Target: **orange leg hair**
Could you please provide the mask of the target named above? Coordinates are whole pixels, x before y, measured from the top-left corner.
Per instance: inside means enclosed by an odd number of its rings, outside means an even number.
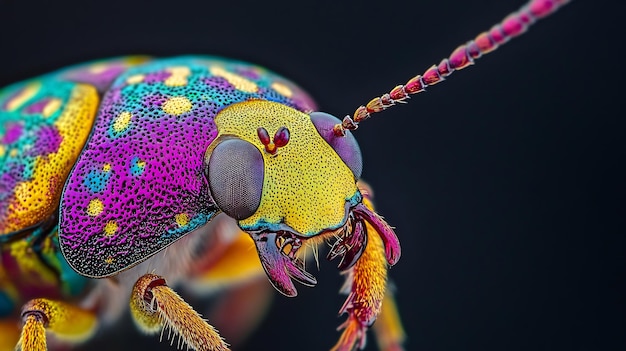
[[[376,337],[382,351],[401,350],[404,339],[404,333],[395,304],[393,297],[387,286],[387,279],[388,265],[385,255],[385,249],[381,237],[376,233],[376,229],[367,222],[365,224],[368,235],[367,245],[362,255],[353,267],[344,272],[346,276],[346,281],[341,291],[349,296],[341,309],[340,314],[346,313],[349,318],[338,328],[343,331],[337,344],[333,347],[331,351],[350,351],[363,348],[366,342],[366,333],[369,327],[379,318],[379,326],[375,327]],[[371,188],[363,181],[359,181],[358,186],[364,197],[363,203],[369,208],[373,209]]]
[[[74,343],[78,343],[87,340],[95,332],[98,323],[95,314],[64,302],[40,298],[31,300],[25,304],[22,310],[22,331],[15,349],[26,351],[43,351],[47,350],[47,345],[46,332],[54,335],[56,339],[67,342]]]
[[[383,300],[381,311],[373,327],[377,341],[378,347],[380,351],[400,351],[404,350],[403,343],[406,337],[403,326],[402,326],[398,309],[391,289],[388,287]]]

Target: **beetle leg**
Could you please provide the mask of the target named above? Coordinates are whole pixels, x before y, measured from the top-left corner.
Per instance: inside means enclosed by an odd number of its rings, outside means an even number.
[[[130,303],[132,316],[138,327],[147,333],[153,334],[161,330],[167,329],[179,336],[181,342],[198,351],[225,351],[229,350],[226,344],[214,327],[210,325],[188,304],[172,289],[166,285],[165,279],[157,275],[147,274],[139,278],[133,288]]]
[[[340,311],[340,314],[347,313],[349,318],[338,328],[344,330],[338,342],[331,350],[336,351],[349,351],[365,346],[367,329],[376,319],[381,310],[386,289],[388,265],[386,259],[382,239],[377,235],[369,235],[367,245],[362,255],[352,268],[344,272],[347,277],[342,292],[349,295]],[[371,234],[374,229],[369,223],[364,223]]]
[[[80,308],[63,302],[40,298],[31,300],[24,305],[21,316],[23,324],[21,334],[15,349],[27,351],[42,351],[47,349],[46,332],[50,333],[60,340],[75,343],[81,342],[92,336],[96,329],[97,325],[97,319],[95,314]]]
[[[404,336],[393,298],[387,288],[387,274],[390,258],[396,257],[395,251],[387,251],[383,236],[379,235],[379,226],[375,227],[368,221],[362,221],[368,240],[361,256],[350,269],[344,271],[347,280],[341,291],[349,296],[341,309],[339,314],[348,313],[348,319],[338,328],[343,330],[339,340],[332,350],[337,351],[348,351],[365,347],[367,330],[380,315],[382,324],[377,328],[377,338],[382,350],[403,350],[401,345]],[[358,186],[364,197],[363,204],[372,211],[373,207],[371,200],[372,195],[369,185],[359,180]],[[388,229],[386,224],[380,219],[383,229]],[[388,306],[383,307],[384,301]]]
[[[376,321],[373,326],[379,350],[384,351],[400,351],[405,349],[402,346],[405,339],[405,333],[400,318],[396,303],[393,294],[392,289],[388,288],[385,294],[381,311]]]
[[[373,327],[379,350],[384,351],[399,351],[404,350],[403,345],[406,337],[394,296],[392,283],[388,283],[383,300],[380,312],[376,321]],[[371,188],[364,181],[359,181],[357,184],[365,199],[365,205],[373,209],[372,199],[373,195]]]

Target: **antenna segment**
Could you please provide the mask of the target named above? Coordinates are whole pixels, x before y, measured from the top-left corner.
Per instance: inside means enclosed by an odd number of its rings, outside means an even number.
[[[410,96],[424,91],[426,87],[434,85],[444,80],[455,71],[465,68],[473,64],[475,60],[488,53],[493,51],[509,40],[522,34],[537,20],[553,14],[556,10],[571,0],[531,0],[519,10],[509,15],[500,23],[492,27],[489,31],[483,32],[473,39],[454,50],[448,58],[444,58],[438,65],[433,65],[422,74],[412,78],[405,84],[394,87],[390,92],[371,100],[364,106],[358,107],[351,118],[348,114],[340,124],[336,124],[333,129],[335,136],[345,136],[345,130],[356,130],[359,123],[369,118],[373,113],[380,112],[398,103],[405,103]]]

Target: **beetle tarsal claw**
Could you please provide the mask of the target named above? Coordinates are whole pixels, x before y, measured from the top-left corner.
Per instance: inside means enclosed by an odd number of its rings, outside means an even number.
[[[303,263],[296,257],[296,253],[302,243],[301,240],[291,233],[285,232],[276,233],[270,232],[264,232],[252,235],[263,267],[272,284],[278,291],[287,296],[292,297],[297,296],[297,291],[293,283],[293,280],[307,286],[313,286],[317,284],[315,277],[305,271]]]
[[[338,265],[339,270],[346,270],[354,266],[362,255],[367,245],[368,235],[365,222],[369,223],[373,227],[384,243],[385,255],[388,264],[393,265],[399,260],[401,253],[399,241],[393,230],[380,216],[363,204],[358,204],[352,210],[346,223],[327,256],[327,260],[332,260],[338,257],[342,257]]]
[[[350,216],[350,217],[340,237],[336,240],[327,256],[328,261],[341,256],[341,260],[338,265],[338,269],[343,271],[352,267],[360,258],[367,244],[367,232],[362,220]]]

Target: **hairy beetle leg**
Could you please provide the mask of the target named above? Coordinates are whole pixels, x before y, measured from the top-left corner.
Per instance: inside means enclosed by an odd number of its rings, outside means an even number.
[[[385,255],[383,241],[379,235],[369,235],[368,243],[362,255],[352,268],[344,272],[346,281],[341,293],[346,293],[348,297],[339,312],[341,314],[347,313],[348,318],[338,329],[343,331],[338,343],[333,347],[332,351],[349,351],[365,346],[367,329],[377,318],[381,310],[386,290],[388,265]],[[366,229],[373,233],[374,229],[370,224],[366,223]]]
[[[362,230],[367,234],[367,241],[360,257],[351,268],[343,272],[346,276],[346,281],[341,291],[349,296],[338,313],[348,314],[348,318],[338,329],[343,331],[337,344],[333,347],[331,351],[351,351],[357,348],[364,348],[366,341],[366,333],[368,329],[380,315],[384,317],[379,323],[384,323],[378,329],[376,336],[380,344],[384,342],[389,347],[382,350],[402,350],[403,333],[400,321],[391,295],[387,288],[387,275],[388,267],[397,261],[400,255],[400,248],[393,230],[374,212],[369,187],[361,180],[358,185],[364,196],[363,203],[355,209],[356,221],[365,227],[361,229],[355,227],[355,231]],[[383,301],[391,300],[390,306],[383,306]]]
[[[384,297],[381,311],[376,321],[373,326],[379,350],[384,351],[400,351],[404,350],[402,345],[406,337],[404,329],[401,322],[399,312],[393,294],[392,289],[388,288]]]
[[[165,332],[165,328],[179,336],[179,343],[183,343],[198,351],[225,351],[229,350],[227,345],[217,332],[214,327],[210,325],[188,304],[172,289],[167,286],[164,278],[153,274],[146,274],[138,279],[133,288],[130,303],[132,317],[139,328],[148,333]]]
[[[97,320],[95,314],[72,305],[63,302],[45,299],[34,299],[25,304],[22,311],[22,318],[23,326],[20,338],[15,349],[26,351],[42,351],[47,350],[46,332],[53,334],[58,340],[76,343],[83,341],[90,337],[95,332],[97,325]]]

